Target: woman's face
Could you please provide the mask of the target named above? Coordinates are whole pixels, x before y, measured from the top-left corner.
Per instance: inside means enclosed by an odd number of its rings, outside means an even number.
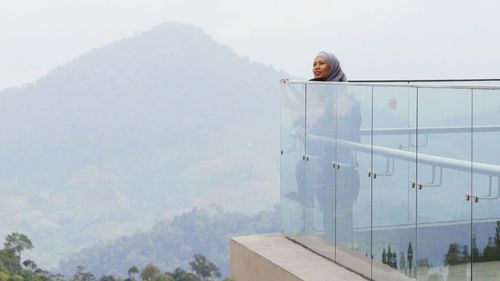
[[[313,74],[315,79],[326,79],[328,76],[330,72],[330,65],[328,65],[326,59],[320,56],[316,57],[313,63],[313,70],[312,68]]]

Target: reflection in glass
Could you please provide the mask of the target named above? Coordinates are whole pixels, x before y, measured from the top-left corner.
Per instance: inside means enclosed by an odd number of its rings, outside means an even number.
[[[473,280],[491,281],[496,280],[500,280],[500,179],[500,151],[497,146],[500,140],[500,90],[474,90],[473,95],[473,125],[474,129],[473,134],[473,184],[472,195],[475,200],[472,200],[473,212],[473,233],[471,249],[472,271]],[[486,174],[482,168],[482,164],[491,164],[496,166],[498,171]],[[477,194],[477,203],[475,198]]]
[[[467,89],[418,88],[417,155],[417,251],[416,259],[417,280],[427,281],[430,276],[440,276],[449,281],[468,280],[470,275],[466,262],[457,264],[455,257],[460,256],[465,260],[469,256],[470,226],[471,217],[470,212],[470,202],[465,199],[464,195],[470,191],[471,179],[471,91]],[[458,128],[454,133],[446,132],[451,128]]]
[[[301,210],[302,223],[300,231],[294,238],[304,245],[314,248],[317,252],[334,259],[334,234],[335,217],[334,182],[335,171],[332,164],[335,158],[335,116],[333,111],[336,87],[328,84],[310,84],[305,86],[305,114],[303,120],[292,130],[295,138],[304,141],[305,148],[301,157],[295,157],[290,163],[291,169],[295,169],[294,177],[295,183],[295,188],[285,190],[282,197]]]
[[[305,123],[305,85],[301,84],[291,84],[282,86],[281,101],[281,169],[280,175],[281,183],[281,209],[282,231],[287,234],[295,235],[301,233],[304,227],[304,217],[302,213],[302,206],[300,203],[301,197],[291,198],[286,195],[295,193],[298,197],[298,184],[297,179],[305,177],[305,167],[298,167],[297,163],[300,163],[305,152],[305,147],[304,138],[299,136],[303,130]]]
[[[354,86],[350,87],[343,85],[338,87],[335,110],[337,121],[336,131],[337,139],[337,145],[336,162],[338,166],[335,184],[336,198],[336,261],[349,267],[354,267],[360,262],[367,265],[357,271],[367,277],[371,276],[370,268],[371,252],[370,226],[371,208],[371,179],[366,177],[366,171],[371,168],[370,152],[371,136],[362,136],[360,131],[371,131],[371,122],[372,86]]]
[[[304,195],[305,228],[311,242],[323,245],[319,250],[319,252],[329,257],[334,258],[334,250],[333,246],[335,238],[334,234],[335,216],[334,183],[335,175],[335,171],[332,165],[335,158],[335,117],[333,109],[335,105],[335,99],[337,88],[335,85],[322,84],[312,84],[307,86],[306,120],[306,178],[305,185],[300,189]]]
[[[305,85],[289,85],[289,91],[298,93],[292,99],[299,111],[285,105],[282,123],[282,173],[282,199],[284,231],[293,233],[297,241],[372,280],[418,280],[423,281],[500,280],[500,151],[497,147],[500,140],[500,90],[426,86],[323,84],[310,83]]]
[[[415,206],[416,192],[409,183],[416,177],[416,156],[415,152],[416,134],[416,89],[405,87],[374,87],[373,112],[373,172],[376,176],[373,180],[373,211],[372,215],[373,223],[373,280],[386,280],[388,272],[392,273],[392,280],[409,280],[406,278],[415,276],[413,254],[415,243]],[[384,152],[379,149],[383,147],[389,149]]]

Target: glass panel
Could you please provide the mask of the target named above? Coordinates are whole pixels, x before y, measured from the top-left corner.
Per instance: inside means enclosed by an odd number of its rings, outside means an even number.
[[[305,164],[303,160],[305,153],[304,137],[305,115],[305,84],[285,84],[282,86],[281,101],[281,171],[280,175],[281,179],[281,211],[282,231],[287,234],[295,235],[303,232],[304,226],[304,218],[302,205],[301,203],[303,196],[299,191],[299,186],[303,185],[305,174]]]
[[[282,158],[282,176],[284,231],[291,230],[300,242],[373,280],[466,280],[500,280],[500,150],[496,148],[500,135],[500,90],[482,90],[460,89],[395,87],[369,86],[310,84],[304,96],[304,85],[294,85],[297,94],[284,104],[282,110],[282,147],[285,151]],[[307,99],[307,109],[292,114],[291,107],[304,108]],[[332,241],[337,244],[335,250],[331,248]],[[330,111],[336,118],[327,117]],[[466,194],[471,194],[469,201]]]
[[[468,266],[471,222],[471,212],[470,201],[466,201],[465,196],[466,192],[470,192],[471,184],[471,91],[467,89],[419,88],[418,92],[417,157],[417,246],[416,266],[417,270],[417,280],[441,279],[451,281],[466,280],[470,278],[470,266]]]
[[[500,151],[497,146],[500,141],[500,90],[474,90],[473,97],[473,124],[474,128],[473,135],[473,195],[478,195],[478,201],[473,200],[473,236],[471,248],[472,250],[473,272],[472,276],[474,280],[489,281],[500,280],[500,162]],[[492,171],[487,171],[484,164],[493,165],[488,167]]]
[[[416,191],[411,186],[410,182],[416,178],[416,169],[415,165],[416,157],[415,151],[416,129],[416,89],[407,87],[374,87],[373,100],[373,178],[372,182],[373,190],[372,208],[373,236],[372,248],[373,258],[373,280],[407,280],[415,275],[413,253],[415,246],[415,207]],[[362,135],[368,135],[368,132],[362,131]]]
[[[335,171],[332,164],[335,158],[335,115],[333,109],[335,105],[336,85],[328,84],[307,84],[306,105],[306,173],[306,182],[304,190],[302,192],[304,201],[305,235],[302,242],[306,245],[323,255],[334,259],[334,249],[333,245],[335,237],[334,234],[335,213],[334,187]]]
[[[371,135],[360,135],[361,131],[366,132],[371,130],[372,86],[338,86],[335,109],[337,120],[336,132],[337,136],[337,144],[336,161],[339,166],[337,172],[335,189],[336,193],[336,260],[340,263],[357,271],[367,277],[371,277],[371,241],[370,237],[371,209],[371,179],[366,176],[366,171],[371,168]]]

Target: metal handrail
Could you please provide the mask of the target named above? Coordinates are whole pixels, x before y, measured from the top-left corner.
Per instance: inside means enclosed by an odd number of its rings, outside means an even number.
[[[298,80],[284,80],[282,79],[281,83],[286,84],[317,84],[326,85],[330,84],[333,85],[356,86],[360,86],[367,87],[365,86],[378,87],[388,87],[411,88],[431,88],[464,89],[491,90],[500,90],[500,86],[488,85],[476,85],[454,84],[431,84],[405,83],[401,82],[397,83],[382,83],[384,82],[376,83],[347,82],[314,81]]]
[[[479,79],[411,79],[407,80],[403,79],[395,79],[367,80],[349,80],[349,82],[362,83],[437,83],[460,82],[500,82],[500,79],[494,78],[483,78]]]
[[[410,161],[416,161],[418,156],[418,163],[461,171],[470,172],[473,167],[475,173],[493,176],[500,176],[500,166],[491,164],[461,160],[450,158],[413,152],[373,145],[368,145],[340,139],[335,139],[328,137],[313,135],[307,135],[309,140],[332,144],[336,143],[337,145],[365,153],[372,153],[376,155],[391,157],[401,160]]]
[[[360,134],[363,135],[402,135],[419,133],[420,134],[446,133],[454,133],[487,132],[500,132],[500,126],[490,125],[484,126],[476,126],[472,127],[462,126],[440,127],[419,127],[417,133],[417,128],[391,128],[369,129],[360,129]]]

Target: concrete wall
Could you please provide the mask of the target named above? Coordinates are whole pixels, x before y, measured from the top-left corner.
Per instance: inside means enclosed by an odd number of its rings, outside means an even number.
[[[230,243],[231,251],[231,278],[237,281],[327,281],[335,280],[366,281],[366,279],[326,259],[287,239],[281,234],[270,234],[268,235],[258,235],[235,237],[232,238]]]

